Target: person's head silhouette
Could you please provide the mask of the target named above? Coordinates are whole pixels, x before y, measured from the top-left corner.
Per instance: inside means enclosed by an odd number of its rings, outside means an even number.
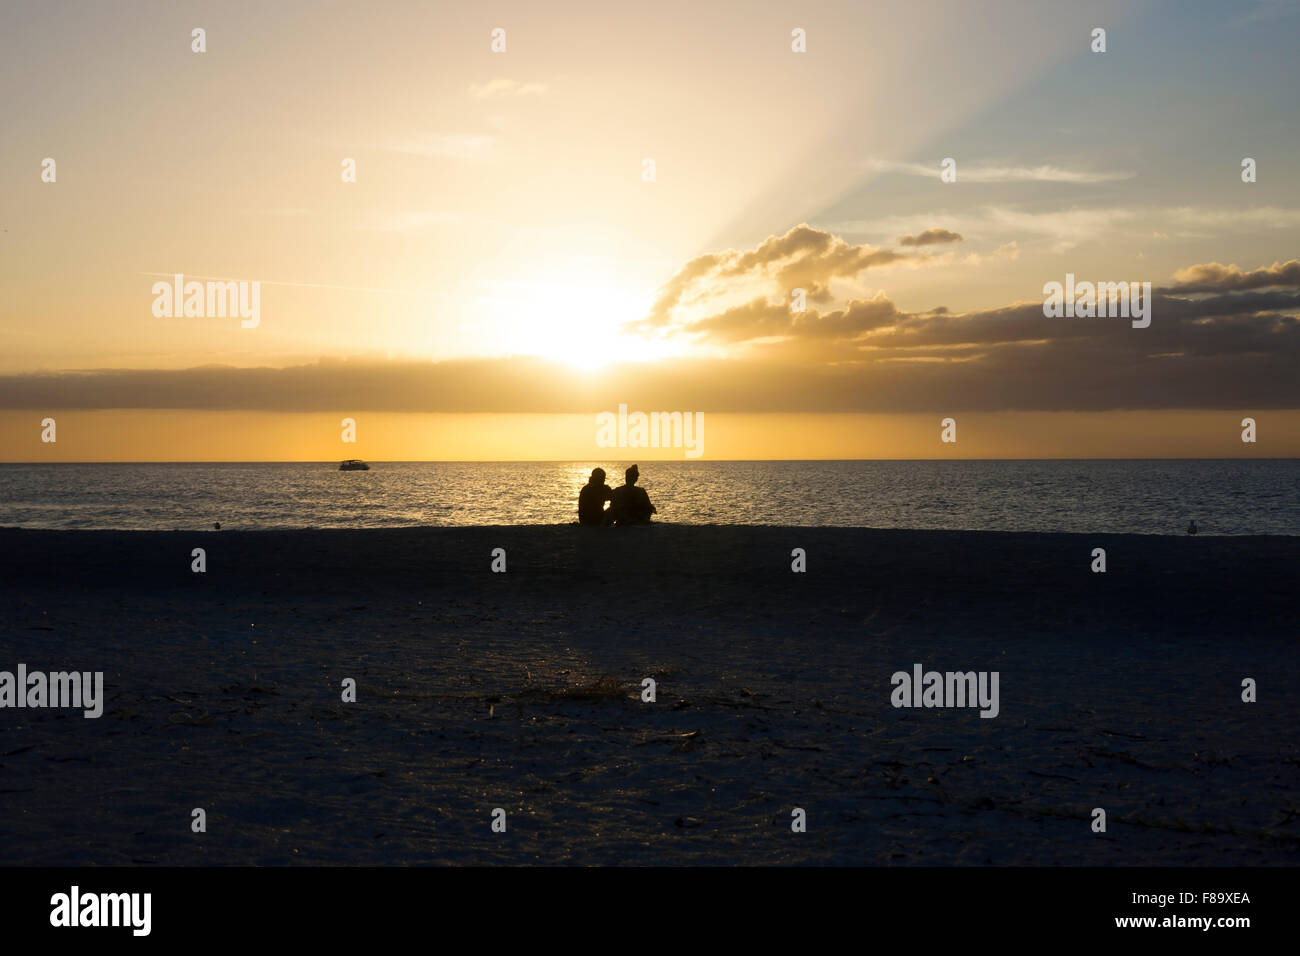
[[[625,481],[627,485],[634,485],[638,479],[639,475],[638,465],[634,464],[625,471]]]
[[[606,477],[606,472],[601,468],[598,467],[593,469],[589,483],[594,484],[603,484]]]

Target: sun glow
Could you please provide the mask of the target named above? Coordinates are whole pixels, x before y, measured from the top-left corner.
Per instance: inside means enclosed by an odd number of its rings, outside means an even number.
[[[609,364],[662,357],[662,348],[624,331],[624,324],[643,317],[648,310],[647,302],[610,281],[567,277],[540,280],[499,283],[495,295],[485,301],[501,319],[500,326],[504,339],[499,344],[507,353],[533,355],[558,360],[584,371],[597,370]]]

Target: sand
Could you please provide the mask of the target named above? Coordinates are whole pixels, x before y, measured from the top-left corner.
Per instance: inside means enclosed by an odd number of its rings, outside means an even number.
[[[342,531],[68,532],[0,530],[0,669],[104,670],[107,701],[97,721],[68,710],[0,709],[0,864],[1032,864],[1296,864],[1300,859],[1299,538],[1126,536],[661,525],[643,528],[524,527]],[[926,669],[999,671],[1001,713],[991,720],[972,709],[895,709],[890,675],[920,662]],[[791,573],[791,548],[807,549],[808,573]],[[1241,701],[1242,678],[1258,680],[1258,703]],[[1107,549],[1107,573],[1089,571],[1094,547]],[[194,807],[207,811],[207,833],[190,832]],[[194,547],[206,549],[207,573],[190,571]],[[790,831],[794,807],[807,811],[807,833]],[[506,549],[507,573],[489,571],[496,547]],[[657,702],[640,700],[643,678],[657,681]],[[1091,831],[1094,807],[1107,810],[1107,832]],[[357,703],[341,701],[343,679],[356,679]],[[496,807],[506,810],[506,833],[490,828]]]

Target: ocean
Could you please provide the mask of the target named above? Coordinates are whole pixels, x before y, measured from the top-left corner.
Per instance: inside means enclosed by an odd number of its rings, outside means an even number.
[[[1194,518],[1202,534],[1300,534],[1300,460],[1161,460],[935,461],[641,461],[641,481],[659,510],[658,520],[685,524],[749,524],[967,530],[1181,534]],[[553,524],[575,522],[577,494],[596,463],[608,470],[611,487],[622,483],[622,462],[375,462],[367,472],[339,472],[337,463],[113,463],[0,465],[0,527],[147,530],[204,529],[219,521],[224,529],[315,528]]]

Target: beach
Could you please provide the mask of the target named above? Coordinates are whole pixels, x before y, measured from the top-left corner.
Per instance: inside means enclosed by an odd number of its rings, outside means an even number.
[[[0,530],[0,669],[103,671],[103,716],[89,720],[73,709],[0,709],[0,863],[10,865],[471,864],[1290,865],[1300,862],[1300,656],[1300,537],[1107,535],[663,524],[619,529],[546,526],[174,532]],[[997,716],[969,707],[893,707],[891,675],[923,669],[999,674]],[[807,832],[791,832],[792,809],[806,811]],[[1257,702],[1242,701],[1244,678],[1258,681]],[[206,833],[191,831],[192,809],[206,811]],[[1106,810],[1106,832],[1093,832],[1093,808]],[[1106,550],[1106,573],[1092,572],[1095,548]],[[791,571],[795,548],[806,552],[806,573]],[[344,679],[356,680],[356,702],[342,701]],[[492,831],[494,809],[506,810],[506,832]],[[193,572],[194,548],[205,551],[206,571]],[[642,700],[645,678],[655,681],[655,702]]]

